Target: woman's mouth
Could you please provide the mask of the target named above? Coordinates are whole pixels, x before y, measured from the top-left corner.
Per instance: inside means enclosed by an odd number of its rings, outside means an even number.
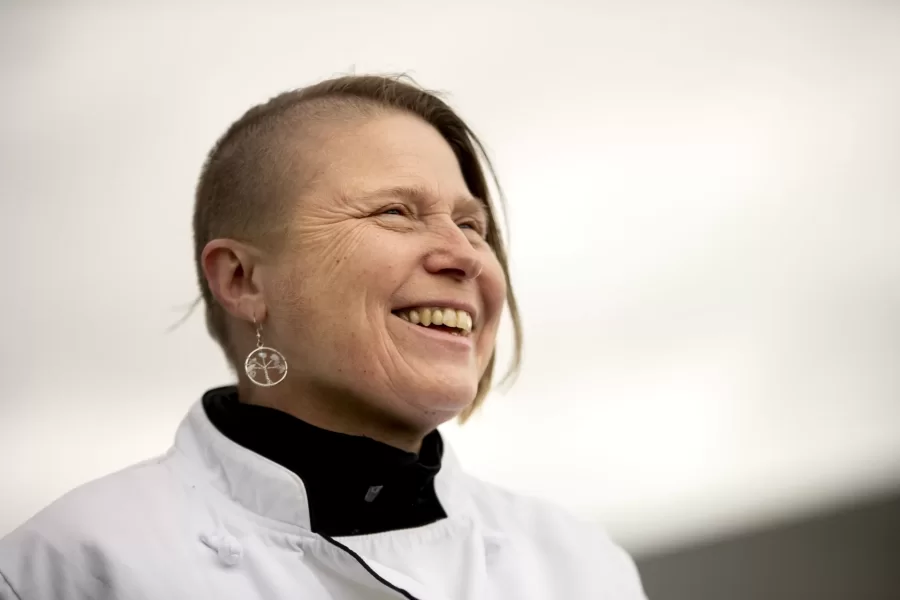
[[[417,307],[413,308],[392,311],[392,313],[400,318],[413,324],[463,337],[469,336],[473,328],[473,321],[471,315],[466,311],[452,308],[432,307]]]

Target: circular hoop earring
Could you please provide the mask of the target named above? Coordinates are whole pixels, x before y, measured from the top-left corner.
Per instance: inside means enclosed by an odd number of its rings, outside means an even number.
[[[262,341],[262,326],[254,317],[253,322],[256,327],[257,347],[250,352],[245,361],[245,371],[252,382],[260,387],[270,387],[281,383],[286,377],[288,366],[285,357],[278,351],[273,348],[265,346]]]

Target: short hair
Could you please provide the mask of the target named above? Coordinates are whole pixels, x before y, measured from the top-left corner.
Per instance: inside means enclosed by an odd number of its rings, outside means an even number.
[[[211,292],[201,264],[201,255],[206,244],[213,239],[228,238],[259,244],[276,244],[280,238],[277,229],[285,224],[284,211],[292,209],[282,200],[288,187],[297,185],[297,173],[303,169],[302,152],[291,154],[297,143],[297,129],[328,123],[328,119],[345,114],[373,116],[380,111],[397,111],[417,116],[435,128],[453,150],[470,193],[484,201],[490,216],[487,241],[500,262],[507,285],[507,303],[512,319],[514,338],[513,356],[505,380],[514,378],[521,364],[523,335],[520,314],[511,282],[507,252],[497,222],[486,173],[490,174],[501,204],[505,203],[496,173],[482,144],[466,123],[435,93],[424,90],[406,76],[351,75],[326,80],[307,87],[282,93],[248,111],[229,127],[209,152],[197,185],[193,220],[195,264],[209,333],[222,348],[233,368],[237,370],[240,360],[229,339],[227,315]],[[475,399],[459,417],[463,422],[480,406],[491,387],[496,355],[496,349],[479,383]]]

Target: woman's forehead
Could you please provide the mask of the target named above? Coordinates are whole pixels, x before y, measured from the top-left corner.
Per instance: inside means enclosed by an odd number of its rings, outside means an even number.
[[[433,178],[462,177],[456,155],[444,137],[432,126],[416,116],[397,113],[391,113],[348,122],[337,122],[325,128],[319,127],[308,140],[311,144],[300,143],[306,159],[315,162],[322,173],[347,178],[362,176],[373,178],[381,176],[403,176]]]
[[[438,203],[451,205],[457,210],[488,213],[486,203],[472,194],[467,185],[457,158],[451,147],[436,129],[413,115],[392,114],[371,118],[357,124],[341,123],[336,125],[327,136],[317,135],[313,146],[306,148],[315,167],[316,179],[323,196],[336,196],[348,202],[362,203],[388,199],[402,200],[425,206]]]

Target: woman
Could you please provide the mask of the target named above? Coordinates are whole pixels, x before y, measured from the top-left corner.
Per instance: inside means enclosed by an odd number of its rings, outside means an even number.
[[[550,506],[500,490],[463,474],[435,428],[454,417],[466,418],[483,400],[492,379],[496,333],[505,301],[515,322],[517,362],[521,336],[506,258],[482,166],[483,149],[465,124],[442,100],[401,80],[354,75],[281,95],[249,111],[214,145],[199,180],[194,217],[195,257],[209,329],[238,373],[238,386],[211,390],[189,411],[168,454],[82,486],[51,505],[0,543],[0,598],[317,599],[409,598],[452,599],[644,598],[632,561],[602,533]]]

